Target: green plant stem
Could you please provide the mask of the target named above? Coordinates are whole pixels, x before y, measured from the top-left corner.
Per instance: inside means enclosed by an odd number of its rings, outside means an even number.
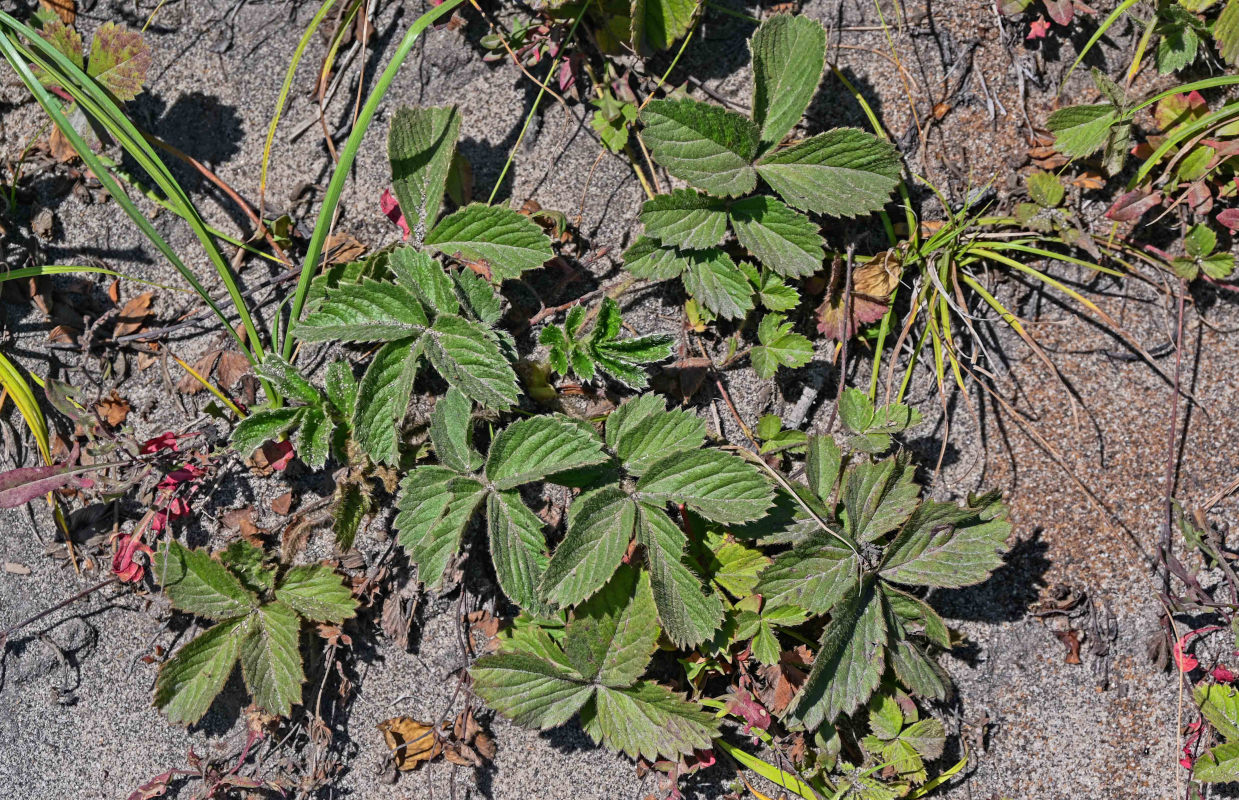
[[[592,0],[587,0],[582,6],[567,35],[550,66],[547,81],[539,83],[539,90],[529,111],[526,116],[520,132],[497,179],[487,200],[488,205],[493,203],[499,189],[510,167],[543,98],[547,92],[547,84],[553,76],[585,13],[588,9]]]
[[[420,34],[436,21],[454,10],[464,0],[445,0],[445,2],[422,15],[410,27],[359,113],[327,188],[314,231],[308,246],[300,277],[294,294],[290,318],[282,339],[280,353],[286,359],[290,358],[293,346],[292,334],[303,310],[312,278],[318,269],[330,227],[347,179],[366,133],[380,104]]]

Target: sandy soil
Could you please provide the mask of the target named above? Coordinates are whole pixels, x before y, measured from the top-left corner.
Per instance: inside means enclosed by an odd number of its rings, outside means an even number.
[[[970,774],[946,793],[949,798],[1148,798],[1169,796],[1176,787],[1177,689],[1175,678],[1150,664],[1145,645],[1157,634],[1156,586],[1140,551],[1152,552],[1160,522],[1171,393],[1147,365],[1106,355],[1123,348],[1086,319],[1012,282],[1001,288],[1029,318],[1075,394],[1076,415],[1060,384],[1013,336],[996,334],[1011,363],[989,366],[1016,395],[1015,405],[1098,499],[1092,502],[1047,452],[982,395],[954,396],[945,416],[924,373],[912,392],[929,418],[910,443],[932,463],[950,422],[947,456],[933,491],[944,498],[995,485],[1007,491],[1017,532],[1008,567],[981,587],[933,598],[969,641],[945,663],[959,684],[958,700],[942,712],[971,751]],[[0,783],[13,798],[120,798],[157,773],[184,766],[188,747],[209,758],[234,758],[245,738],[236,691],[191,732],[170,727],[149,704],[156,667],[140,657],[184,639],[157,600],[106,591],[49,617],[10,642],[0,697]],[[1004,204],[1023,164],[1029,121],[1040,123],[1052,107],[1059,78],[1093,23],[1026,49],[1021,26],[1004,31],[988,3],[902,3],[907,22],[891,36],[905,71],[893,67],[874,4],[860,0],[815,0],[803,12],[830,25],[839,69],[865,94],[914,167],[957,199],[992,178]],[[378,800],[460,793],[498,798],[636,798],[655,790],[625,760],[593,748],[575,722],[541,736],[495,720],[499,754],[492,768],[476,774],[438,764],[389,784],[376,722],[399,713],[432,720],[449,708],[462,658],[456,639],[457,597],[427,600],[409,653],[383,638],[359,648],[349,667],[355,693],[330,717],[346,762],[331,790],[315,796]],[[287,61],[313,10],[308,2],[167,3],[150,32],[156,51],[150,92],[132,106],[138,122],[206,163],[247,198],[256,198],[263,136]],[[511,64],[485,65],[472,45],[485,27],[474,16],[465,31],[432,30],[416,48],[373,126],[346,191],[340,227],[373,247],[395,240],[397,232],[377,210],[389,178],[384,142],[387,117],[397,104],[459,104],[464,115],[462,148],[484,199],[516,139],[535,90]],[[582,216],[581,230],[599,253],[592,281],[615,277],[619,252],[635,235],[642,192],[625,161],[606,155],[589,176],[600,150],[582,107],[549,102],[517,155],[504,195]],[[1191,411],[1176,478],[1178,495],[1192,503],[1210,495],[1233,477],[1239,455],[1239,399],[1231,376],[1239,354],[1234,303],[1202,294],[1185,336],[1184,378],[1201,405]],[[176,282],[112,203],[84,203],[60,168],[44,168],[29,176],[38,203],[55,212],[55,236],[42,245],[42,263],[74,263],[87,255],[145,279]],[[98,581],[44,555],[52,528],[44,509],[0,512],[0,560],[29,566],[30,575],[0,573],[0,627],[10,624]],[[330,160],[317,122],[289,141],[316,114],[305,96],[324,43],[313,41],[273,154],[268,206],[288,208],[304,186],[325,186]],[[750,89],[745,20],[712,12],[672,78],[699,77],[692,89],[745,107]],[[5,303],[6,350],[35,372],[78,381],[78,354],[47,351],[48,323],[34,306]],[[197,416],[203,398],[171,399],[157,368],[139,372],[131,365],[124,387],[139,434],[152,435]],[[1152,286],[1094,282],[1105,306],[1150,347],[1167,340],[1169,302]],[[728,387],[745,419],[792,405],[804,384],[825,375],[829,356],[824,344],[814,364],[771,386],[738,372]],[[263,525],[270,500],[284,489],[277,480],[248,484],[226,478],[187,535],[195,543],[220,535],[214,516],[252,502]],[[13,160],[44,120],[8,73],[0,89],[0,153]],[[364,57],[367,84],[421,5],[380,1],[377,50]],[[639,331],[678,330],[678,297],[658,290],[632,296],[630,321]],[[811,110],[810,130],[865,121],[837,79],[827,78]],[[217,193],[187,174],[209,219],[235,233],[245,221]],[[119,17],[139,26],[154,4],[98,0],[82,27]],[[326,121],[338,133],[347,124],[359,66],[353,61]],[[1030,608],[1062,590],[1085,595],[1074,617],[1030,615]],[[1131,32],[1121,28],[1099,49],[1100,64],[1112,70],[1126,64]],[[190,360],[214,344],[214,333],[172,339],[175,354]],[[195,252],[188,231],[161,213],[156,222],[182,252]],[[370,564],[389,543],[377,524],[357,545]],[[1070,664],[1055,631],[1080,630],[1082,664]],[[156,310],[169,319],[192,303],[163,292]],[[699,797],[722,795],[718,775],[690,785]],[[1071,100],[1092,98],[1087,80],[1077,75],[1063,96]],[[694,402],[713,421],[717,396],[707,387]],[[1239,505],[1232,499],[1217,506],[1216,521],[1233,524]],[[265,267],[250,264],[247,281],[265,278]],[[882,0],[886,20],[899,19],[893,3]],[[809,424],[825,424],[820,399]],[[195,797],[192,784],[169,796]]]

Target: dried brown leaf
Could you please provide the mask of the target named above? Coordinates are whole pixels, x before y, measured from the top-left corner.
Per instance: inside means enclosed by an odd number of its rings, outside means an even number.
[[[76,4],[75,0],[39,0],[39,4],[43,9],[55,13],[62,22],[67,25],[72,25],[76,18]]]
[[[127,301],[120,311],[114,331],[114,337],[118,338],[140,332],[144,328],[150,313],[152,298],[152,292],[145,292]]]
[[[131,409],[129,402],[121,396],[113,389],[110,396],[96,403],[94,408],[109,426],[117,427],[123,424]]]
[[[414,720],[408,717],[395,717],[379,723],[377,727],[382,732],[387,745],[392,753],[397,769],[403,771],[413,770],[420,764],[440,756],[443,752],[443,746],[440,735],[430,724]]]
[[[295,492],[291,490],[279,496],[272,501],[270,505],[271,510],[278,514],[285,516],[290,513],[296,500]]]

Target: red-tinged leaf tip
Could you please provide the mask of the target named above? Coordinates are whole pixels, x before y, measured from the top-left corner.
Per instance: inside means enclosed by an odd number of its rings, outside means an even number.
[[[263,445],[262,449],[270,467],[277,471],[284,471],[295,456],[295,451],[290,440],[281,442],[268,442]]]
[[[399,206],[398,202],[390,188],[385,190],[380,198],[380,207],[383,213],[395,224],[399,227],[402,232],[402,239],[408,240],[411,234],[410,229]]]
[[[1045,38],[1050,28],[1050,23],[1044,19],[1044,17],[1039,16],[1038,19],[1030,23],[1030,29],[1026,39],[1031,40]]]

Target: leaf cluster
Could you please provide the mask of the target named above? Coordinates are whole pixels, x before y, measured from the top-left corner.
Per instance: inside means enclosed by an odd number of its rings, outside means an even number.
[[[590,315],[585,306],[577,305],[568,312],[563,326],[547,325],[540,334],[539,342],[549,348],[550,365],[558,373],[564,376],[574,372],[582,381],[592,381],[596,377],[608,377],[629,388],[642,390],[649,385],[644,366],[670,358],[673,336],[657,334],[621,339],[619,335],[623,325],[619,304],[613,298],[605,297],[599,307],[593,329],[587,334],[583,329]]]
[[[269,713],[286,716],[301,699],[304,674],[299,643],[303,620],[339,624],[355,616],[357,603],[339,575],[324,565],[295,566],[284,570],[266,563],[263,551],[241,540],[233,544],[215,558],[203,550],[189,549],[172,539],[153,557],[155,571],[164,591],[176,609],[212,620],[215,624],[186,645],[161,666],[155,685],[155,703],[174,723],[191,724],[201,719],[226,683],[239,660],[243,678],[256,704]]]

